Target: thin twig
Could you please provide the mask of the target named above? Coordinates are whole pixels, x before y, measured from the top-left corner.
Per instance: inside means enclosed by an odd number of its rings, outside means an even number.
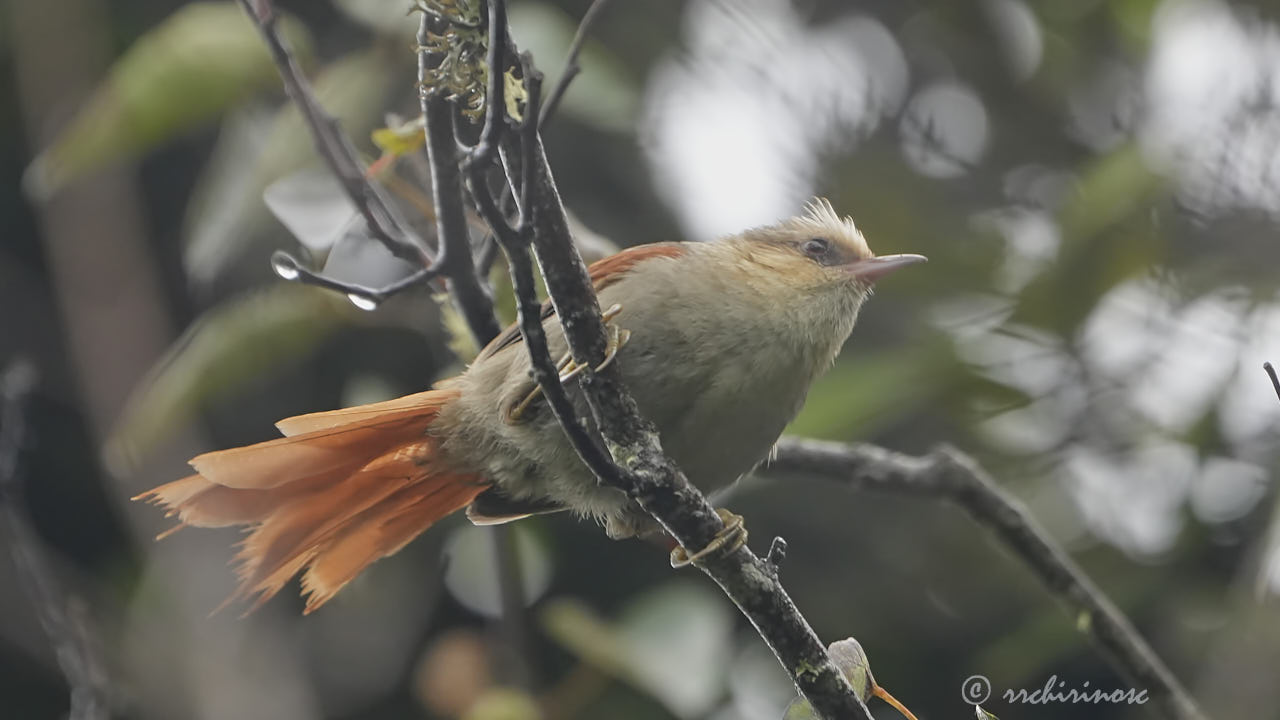
[[[588,370],[578,377],[589,407],[614,461],[605,463],[588,452],[581,457],[601,481],[624,490],[686,548],[705,548],[725,526],[710,504],[663,453],[654,427],[643,418],[613,364],[598,373]],[[729,553],[711,555],[697,565],[710,575],[748,617],[819,715],[830,720],[871,716],[778,581],[771,567],[744,545]],[[573,242],[562,205],[535,126],[520,138],[522,214],[522,230],[532,233],[533,246],[554,307],[575,361],[589,368],[599,366],[605,355],[606,337],[597,300],[583,262]],[[488,195],[483,167],[478,164],[470,170],[470,186],[485,218],[497,218],[493,229],[501,244],[516,249],[509,259],[517,292],[522,330],[526,335],[536,378],[576,449],[595,447],[593,443],[580,443],[572,438],[585,431],[574,416],[572,407],[557,409],[563,389],[555,375],[546,373],[550,360],[542,333],[540,304],[531,296],[532,276],[523,239],[511,229]],[[489,0],[490,18],[505,18],[504,0]],[[500,52],[490,53],[490,76],[502,72]],[[490,114],[504,110],[493,91],[488,97]],[[499,38],[505,37],[505,28],[491,28]]]
[[[492,301],[481,285],[473,262],[464,206],[457,145],[454,136],[455,108],[450,101],[427,86],[432,59],[427,51],[419,51],[420,102],[425,121],[426,143],[432,178],[432,200],[436,210],[436,223],[440,256],[437,260],[444,268],[451,296],[472,329],[480,348],[502,331],[493,312]],[[421,47],[428,46],[431,16],[423,13],[419,27],[418,42]]]
[[[539,128],[545,128],[557,110],[571,82],[581,71],[579,57],[591,30],[610,0],[595,0],[584,14],[569,48],[563,71],[551,91],[542,109],[538,122]]]
[[[277,275],[287,280],[319,287],[347,295],[351,300],[363,309],[372,309],[389,298],[409,288],[442,275],[443,268],[437,263],[419,269],[405,277],[378,288],[337,280],[309,269],[290,253],[283,250],[278,250],[272,254],[272,266]]]
[[[1278,398],[1280,398],[1280,377],[1277,377],[1277,373],[1273,365],[1269,362],[1264,362],[1263,367],[1264,370],[1270,379]]]
[[[69,720],[106,720],[111,714],[106,674],[96,656],[82,608],[71,602],[50,567],[34,531],[22,510],[19,457],[24,444],[26,400],[36,384],[36,370],[25,361],[15,361],[0,376],[0,504],[20,583],[31,601],[44,631],[53,647],[57,660],[70,689]]]
[[[1102,592],[1040,526],[1021,503],[999,487],[974,460],[952,448],[944,446],[923,457],[910,457],[870,445],[837,443],[787,438],[778,444],[776,457],[768,468],[770,472],[801,472],[835,479],[855,489],[868,489],[944,498],[959,504],[975,521],[992,531],[1010,551],[1023,560],[1117,672],[1136,685],[1148,690],[1153,710],[1161,716],[1178,720],[1203,720],[1207,719],[1191,696],[1118,608]]]
[[[430,252],[423,240],[407,230],[406,224],[399,221],[394,210],[382,197],[370,181],[353,145],[338,123],[320,104],[288,45],[276,27],[277,17],[272,0],[238,0],[240,4],[262,35],[282,79],[286,93],[301,114],[309,129],[317,151],[344,189],[349,198],[365,220],[373,236],[394,255],[411,263],[430,265]]]

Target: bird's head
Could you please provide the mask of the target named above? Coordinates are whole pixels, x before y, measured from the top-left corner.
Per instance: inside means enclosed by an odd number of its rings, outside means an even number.
[[[827,200],[819,198],[807,205],[805,213],[773,225],[747,230],[734,240],[742,261],[739,266],[748,282],[766,294],[783,296],[797,293],[808,296],[834,294],[856,297],[860,301],[867,296],[876,280],[902,267],[925,261],[925,256],[913,254],[876,256],[850,218],[839,216]]]

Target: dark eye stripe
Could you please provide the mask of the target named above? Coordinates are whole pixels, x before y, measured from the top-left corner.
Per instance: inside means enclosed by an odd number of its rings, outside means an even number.
[[[843,244],[824,237],[814,236],[797,242],[794,246],[801,254],[818,264],[824,266],[836,266],[846,264],[858,260],[860,256],[855,249]]]

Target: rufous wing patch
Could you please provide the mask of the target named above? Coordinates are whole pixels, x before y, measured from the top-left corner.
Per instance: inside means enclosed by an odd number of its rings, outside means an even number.
[[[686,253],[686,244],[670,242],[649,244],[631,247],[591,264],[588,269],[588,275],[597,293],[621,279],[639,263],[657,257],[676,258]],[[496,337],[478,354],[476,361],[482,360],[495,354],[500,351],[521,341],[521,335],[517,324],[512,324]],[[543,303],[541,317],[545,319],[550,317],[555,313],[550,301]]]

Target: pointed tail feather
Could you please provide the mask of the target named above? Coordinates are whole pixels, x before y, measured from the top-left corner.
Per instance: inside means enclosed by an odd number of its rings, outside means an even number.
[[[428,431],[442,408],[457,397],[457,391],[430,391],[385,403],[288,419],[280,427],[293,435],[257,445],[205,454],[191,461],[199,474],[163,485],[136,497],[164,507],[184,525],[207,527],[247,524],[251,529],[237,553],[239,587],[228,601],[253,599],[255,608],[277,593],[296,574],[303,571],[308,613],[323,604],[371,563],[393,553],[437,521],[469,504],[490,485],[477,475],[462,473],[440,460],[437,451],[439,440]]]
[[[359,418],[354,421],[243,447],[206,453],[191,459],[190,464],[204,478],[220,485],[237,488],[268,488],[342,469],[354,472],[390,447],[421,438],[442,407],[457,397],[457,391],[432,391],[418,395],[419,401],[415,406]]]
[[[302,579],[302,590],[307,599],[305,612],[310,613],[326,602],[374,561],[395,553],[424,530],[446,516],[465,507],[489,486],[472,477],[433,476],[434,482],[418,483],[370,508],[347,525],[319,550]]]

